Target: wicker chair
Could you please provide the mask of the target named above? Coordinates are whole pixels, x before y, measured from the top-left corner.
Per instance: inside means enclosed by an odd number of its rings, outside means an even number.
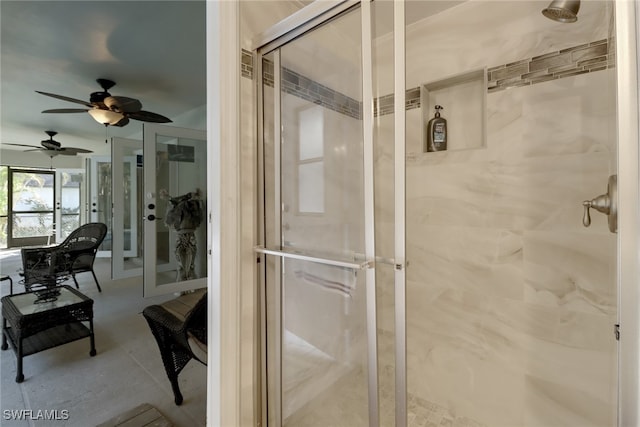
[[[28,291],[35,285],[42,285],[46,287],[55,286],[64,281],[71,275],[77,288],[80,288],[76,278],[76,273],[91,272],[99,291],[101,290],[98,280],[93,270],[93,266],[98,248],[106,236],[107,226],[102,223],[89,223],[83,225],[71,232],[69,236],[60,244],[55,246],[36,248],[21,248],[23,266],[24,284]]]
[[[194,359],[206,365],[207,347],[207,289],[201,289],[190,293],[187,293],[160,305],[153,305],[146,307],[143,311],[143,315],[147,321],[158,345],[165,370],[171,385],[176,405],[181,405],[183,398],[179,388],[178,375],[190,360]]]

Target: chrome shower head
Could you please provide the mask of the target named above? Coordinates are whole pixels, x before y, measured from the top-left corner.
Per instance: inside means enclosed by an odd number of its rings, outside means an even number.
[[[547,8],[542,11],[542,14],[546,17],[555,21],[565,23],[577,22],[577,16],[580,6],[580,0],[554,0]]]

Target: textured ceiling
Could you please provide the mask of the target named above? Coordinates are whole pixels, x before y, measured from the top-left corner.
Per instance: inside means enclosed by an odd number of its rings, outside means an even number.
[[[60,133],[54,138],[66,146],[80,147],[106,153],[105,128],[85,113],[73,114],[42,114],[41,110],[59,108],[83,108],[79,105],[40,95],[35,90],[53,93],[88,101],[90,93],[101,90],[95,79],[107,78],[117,82],[109,93],[139,99],[145,109],[173,119],[206,103],[205,1],[10,1],[2,0],[0,4],[0,108],[0,143],[38,144],[46,137],[44,130],[54,130]],[[141,133],[143,123],[133,120],[125,128],[109,127],[108,135],[126,137]],[[20,149],[1,145],[3,149]]]

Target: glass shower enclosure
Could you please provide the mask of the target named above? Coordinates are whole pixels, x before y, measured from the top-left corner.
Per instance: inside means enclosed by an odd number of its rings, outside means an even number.
[[[584,220],[586,204],[607,191],[608,177],[618,175],[615,9],[612,1],[583,2],[575,24],[562,24],[540,14],[547,5],[539,1],[411,2],[362,1],[313,4],[298,15],[301,25],[279,24],[257,49],[259,165],[262,217],[260,244],[263,311],[264,418],[268,425],[349,426],[407,425],[504,426],[614,426],[618,419],[618,249],[620,234],[609,230],[609,217],[591,210],[591,224]],[[446,122],[446,151],[429,151],[429,122],[438,110]]]

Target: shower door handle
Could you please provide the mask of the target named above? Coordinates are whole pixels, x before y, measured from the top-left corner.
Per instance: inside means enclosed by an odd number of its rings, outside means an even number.
[[[617,233],[617,175],[610,175],[608,182],[607,193],[599,196],[591,200],[587,200],[583,202],[584,209],[583,224],[585,227],[589,227],[591,223],[590,208],[592,208],[608,216],[608,224],[609,230],[613,233]]]

